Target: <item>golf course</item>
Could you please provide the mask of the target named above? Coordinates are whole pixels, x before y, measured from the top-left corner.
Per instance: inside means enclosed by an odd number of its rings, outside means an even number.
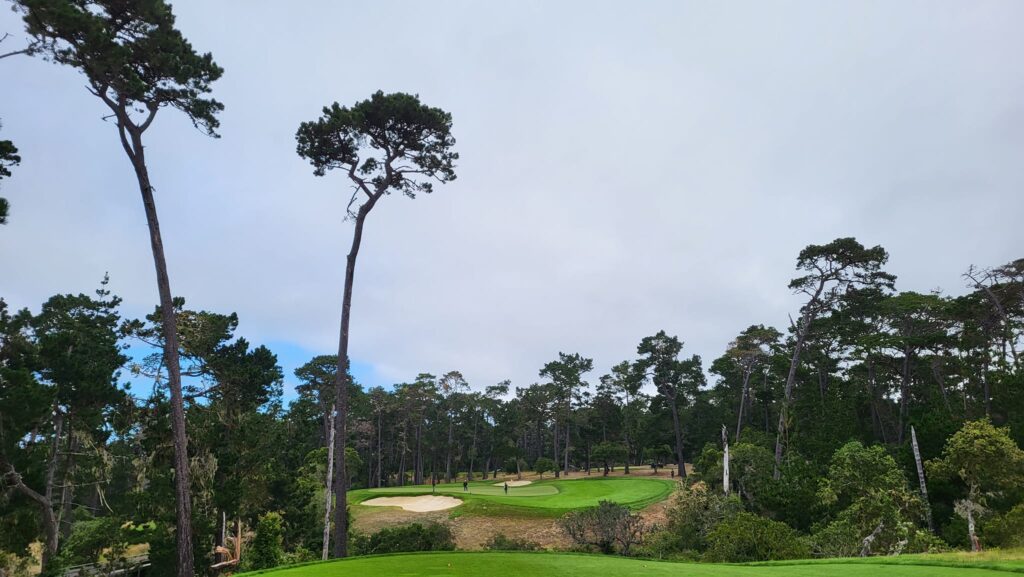
[[[1024,560],[967,560],[963,557],[947,555],[919,555],[894,558],[844,559],[756,564],[710,564],[666,562],[608,556],[542,553],[480,552],[456,552],[383,555],[324,562],[270,571],[261,574],[276,577],[341,577],[351,575],[382,575],[412,577],[455,576],[477,576],[497,573],[519,577],[551,576],[576,577],[599,575],[613,575],[617,577],[658,577],[662,576],[697,577],[793,577],[827,575],[837,577],[990,577],[1024,571]]]
[[[589,478],[537,480],[521,486],[510,486],[506,494],[503,482],[487,481],[470,482],[466,491],[461,483],[380,488],[357,490],[350,494],[350,503],[371,507],[377,499],[395,497],[421,497],[436,494],[461,500],[462,504],[452,509],[454,514],[478,514],[482,515],[558,517],[568,511],[595,506],[604,499],[638,510],[667,498],[678,484],[674,481],[662,478],[643,478],[593,477]]]

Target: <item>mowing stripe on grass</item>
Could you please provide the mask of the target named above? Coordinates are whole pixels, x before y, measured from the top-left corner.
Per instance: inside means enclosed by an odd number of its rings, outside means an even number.
[[[1008,574],[1001,571],[981,568],[926,565],[849,562],[777,565],[736,565],[663,562],[607,556],[541,553],[481,552],[456,552],[452,553],[431,553],[362,557],[281,569],[264,573],[268,577],[343,577],[351,575],[362,577],[433,577],[438,576],[471,577],[496,574],[520,577],[592,577],[596,575],[611,575],[617,577],[814,577],[824,575],[832,577],[994,577]]]

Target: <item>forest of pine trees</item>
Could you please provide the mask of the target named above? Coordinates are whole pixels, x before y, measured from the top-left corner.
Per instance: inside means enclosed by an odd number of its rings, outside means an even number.
[[[1018,466],[1000,473],[977,456],[978,484],[966,479],[949,448],[968,432],[1012,440],[1002,460],[1018,458],[1024,430],[1024,388],[1021,353],[1024,336],[1024,260],[991,267],[966,267],[960,296],[898,291],[883,248],[866,248],[850,238],[802,250],[791,290],[808,294],[791,327],[749,326],[709,363],[686,352],[685,335],[651,334],[612,367],[595,367],[585,353],[554,352],[533,383],[468,383],[459,371],[421,375],[390,387],[351,386],[346,455],[349,488],[392,486],[458,479],[484,479],[531,470],[540,458],[556,477],[568,470],[601,475],[611,468],[643,476],[655,465],[676,468],[679,455],[694,467],[685,485],[722,489],[723,424],[731,453],[730,493],[742,509],[824,539],[821,554],[856,554],[865,535],[879,526],[873,548],[906,546],[908,526],[947,545],[970,548],[969,512],[979,543],[998,542],[1021,513]],[[87,561],[111,543],[149,542],[152,559],[175,554],[166,528],[174,525],[171,442],[159,310],[144,319],[123,319],[105,281],[95,295],[56,295],[35,311],[0,309],[0,464],[3,468],[0,550],[23,556],[31,543],[42,543],[45,562],[57,566]],[[189,439],[195,552],[205,566],[226,525],[254,526],[267,512],[279,512],[285,551],[301,556],[320,549],[323,532],[323,492],[336,357],[319,355],[295,371],[295,398],[282,397],[283,374],[272,351],[233,335],[239,319],[233,314],[191,310],[179,299],[176,303]],[[855,519],[843,516],[873,466],[903,499]],[[913,444],[919,447],[928,498],[922,498]],[[148,358],[128,361],[126,345],[154,351]],[[852,474],[857,482],[843,486],[843,476]]]

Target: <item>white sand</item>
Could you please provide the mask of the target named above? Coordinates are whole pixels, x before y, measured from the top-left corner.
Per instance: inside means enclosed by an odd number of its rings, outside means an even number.
[[[508,481],[507,484],[511,487],[516,487],[530,485],[533,481],[525,480],[516,480],[512,481]],[[495,483],[494,486],[502,487],[506,483],[502,482],[500,483]]]
[[[449,496],[425,495],[426,496],[406,497],[380,497],[364,501],[360,504],[370,506],[386,506],[399,507],[407,511],[416,512],[428,512],[444,510],[456,507],[462,504],[461,500]]]

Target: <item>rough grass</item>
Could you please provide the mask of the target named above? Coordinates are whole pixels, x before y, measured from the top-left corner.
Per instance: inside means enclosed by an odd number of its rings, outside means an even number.
[[[357,574],[364,577],[389,576],[417,577],[450,576],[478,577],[495,573],[520,577],[591,577],[595,575],[613,575],[617,577],[806,577],[825,575],[841,577],[996,577],[1017,570],[976,566],[972,562],[937,555],[900,557],[897,564],[893,558],[871,558],[863,560],[837,559],[803,563],[734,565],[662,562],[606,556],[542,553],[455,552],[451,553],[430,553],[361,557],[274,570],[265,574],[274,577],[340,577]],[[944,560],[955,564],[943,565]]]
[[[636,510],[667,498],[678,484],[674,481],[657,478],[629,478],[621,477],[566,480],[547,480],[520,487],[511,487],[507,496],[502,487],[494,486],[494,480],[470,483],[468,492],[464,492],[461,483],[440,484],[435,487],[436,494],[450,495],[462,499],[464,504],[451,510],[451,516],[471,514],[492,516],[557,517],[569,511],[595,506],[602,500],[613,501]],[[354,504],[379,496],[410,496],[430,494],[432,490],[430,485],[411,486],[356,490],[349,493],[350,502]]]

